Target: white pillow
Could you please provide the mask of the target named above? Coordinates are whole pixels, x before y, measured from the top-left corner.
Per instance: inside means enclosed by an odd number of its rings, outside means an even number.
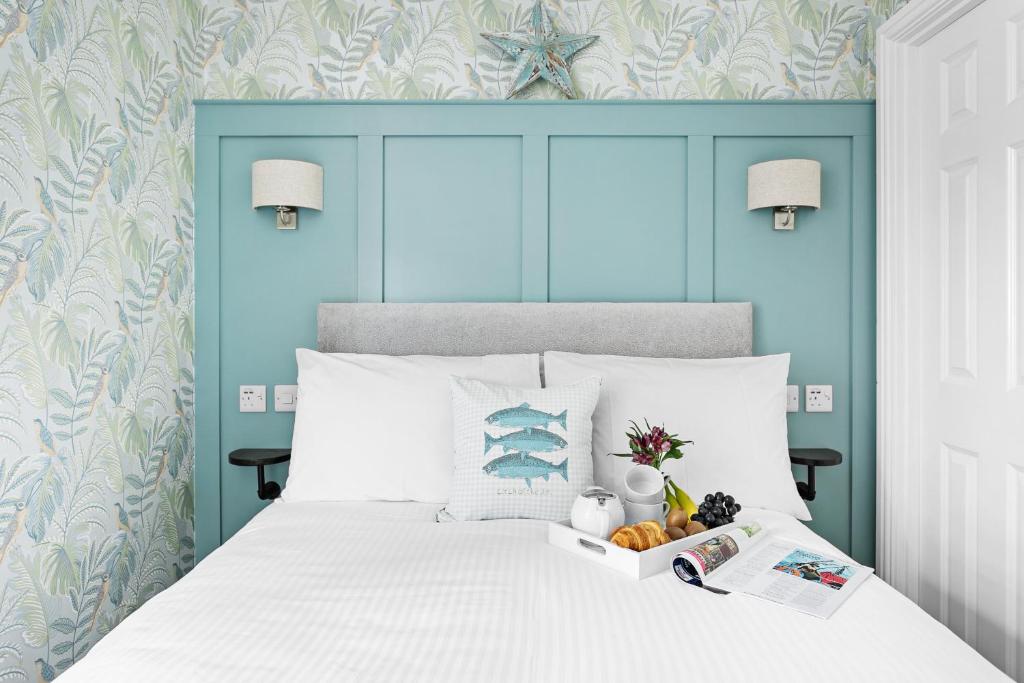
[[[598,399],[601,383],[599,378],[591,377],[558,388],[530,389],[492,384],[453,376],[451,384],[455,445],[455,469],[450,501],[437,518],[443,521],[462,521],[509,518],[560,520],[568,518],[575,498],[593,483],[592,430],[591,417]]]
[[[369,500],[412,501],[443,503],[448,499],[453,467],[452,419],[448,380],[452,374],[524,386],[540,387],[539,354],[495,355],[476,357],[394,356],[363,354],[325,354],[305,349],[296,349],[299,387],[288,479],[281,498],[286,501],[348,501]]]
[[[786,413],[786,386],[790,354],[755,357],[696,360],[628,357],[546,352],[544,359],[546,382],[551,387],[571,383],[595,374],[603,378],[601,395],[594,417],[595,483],[623,495],[623,476],[632,465],[630,459],[607,454],[629,452],[626,434],[631,419],[643,426],[645,419],[695,443],[684,448],[684,458],[667,462],[663,468],[696,501],[709,492],[724,491],[745,506],[769,508],[809,521],[810,513],[798,493],[789,464]]]

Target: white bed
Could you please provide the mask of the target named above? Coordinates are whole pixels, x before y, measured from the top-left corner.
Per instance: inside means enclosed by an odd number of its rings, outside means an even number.
[[[433,522],[437,506],[412,503],[277,503],[267,508],[177,584],[148,602],[96,645],[61,681],[302,681],[325,680],[386,681],[646,681],[660,680],[867,681],[1006,681],[1002,673],[919,608],[874,576],[829,621],[823,621],[740,595],[720,596],[681,583],[669,571],[638,583],[546,544],[546,522],[518,520],[440,524]],[[743,518],[756,517],[809,546],[839,552],[795,520],[779,513],[744,510]]]
[[[646,681],[683,680],[877,681],[1002,680],[1004,676],[956,636],[874,576],[826,622],[741,595],[721,596],[685,585],[667,571],[639,583],[548,545],[545,521],[514,520],[439,524],[434,521],[439,505],[417,503],[289,502],[273,503],[178,583],[148,602],[98,643],[61,681],[473,681]],[[672,358],[728,358],[751,355],[752,307],[745,304],[321,304],[318,320],[319,351],[397,355],[474,356],[489,353],[536,353],[553,348],[581,353]],[[837,550],[788,515],[745,508],[740,519],[755,517],[804,545],[836,554]],[[196,479],[216,483],[219,460],[197,456]],[[415,444],[415,433],[399,440]]]

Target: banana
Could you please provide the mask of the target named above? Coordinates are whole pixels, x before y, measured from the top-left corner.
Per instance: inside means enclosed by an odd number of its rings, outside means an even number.
[[[665,487],[665,498],[669,505],[669,510],[683,507],[682,506],[667,484]]]
[[[670,479],[668,483],[674,491],[674,498],[682,509],[690,516],[698,513],[698,507],[691,498]]]

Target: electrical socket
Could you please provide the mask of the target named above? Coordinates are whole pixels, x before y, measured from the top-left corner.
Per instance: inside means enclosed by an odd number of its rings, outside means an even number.
[[[787,413],[794,413],[799,412],[799,385],[787,385]]]
[[[806,412],[824,412],[829,413],[833,412],[833,385],[806,385],[805,390],[805,408]]]
[[[298,393],[298,389],[297,385],[274,385],[274,392],[275,412],[295,412],[296,408]]]
[[[239,404],[239,411],[245,413],[262,412],[266,412],[266,385],[240,385]]]

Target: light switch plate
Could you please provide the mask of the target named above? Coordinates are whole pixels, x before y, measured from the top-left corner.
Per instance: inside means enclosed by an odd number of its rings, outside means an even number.
[[[805,386],[805,408],[806,412],[833,412],[833,385],[809,385]]]
[[[799,385],[787,385],[787,413],[794,413],[799,412]]]
[[[276,412],[295,412],[296,410],[298,389],[297,385],[274,385],[274,400]]]
[[[266,412],[266,385],[240,385],[239,404],[239,411],[243,413]]]

